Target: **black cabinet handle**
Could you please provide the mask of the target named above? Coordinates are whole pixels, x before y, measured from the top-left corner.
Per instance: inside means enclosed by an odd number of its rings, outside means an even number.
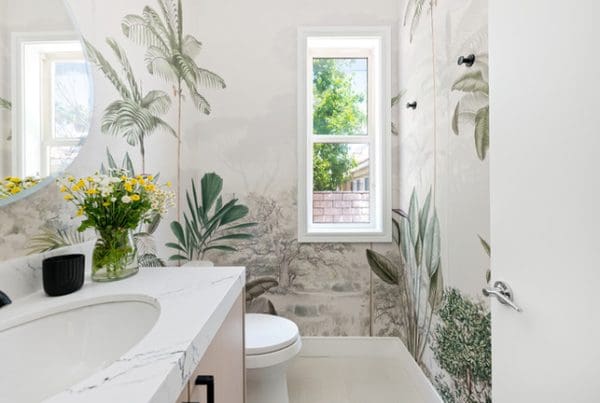
[[[413,110],[417,108],[417,102],[415,101],[411,102],[410,102],[406,104],[406,108],[409,109],[413,109]]]
[[[214,399],[215,394],[214,387],[214,376],[200,375],[196,377],[194,384],[197,386],[206,386],[207,395],[207,403],[215,403],[215,397]],[[188,403],[199,403],[197,402],[185,402]]]
[[[214,389],[214,376],[202,375],[196,377],[195,384],[199,386],[202,385],[206,386],[207,396],[207,403],[215,403],[214,394],[215,396]]]

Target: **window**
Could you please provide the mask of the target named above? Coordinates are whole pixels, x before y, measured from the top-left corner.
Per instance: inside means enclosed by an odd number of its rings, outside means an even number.
[[[92,105],[92,92],[87,63],[84,57],[80,41],[72,34],[58,34],[18,33],[13,40],[15,103],[15,118],[13,170],[16,175],[44,177],[62,172],[73,161],[89,131],[89,117]]]
[[[390,72],[389,27],[366,27],[362,28],[308,28],[299,30],[298,103],[299,173],[298,193],[299,237],[300,242],[391,242],[390,107]]]

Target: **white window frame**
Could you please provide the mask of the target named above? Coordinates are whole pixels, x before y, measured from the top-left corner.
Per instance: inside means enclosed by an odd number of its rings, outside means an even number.
[[[13,98],[12,120],[13,124],[12,159],[12,171],[15,176],[47,176],[47,151],[45,145],[48,136],[43,133],[49,128],[46,116],[48,111],[44,107],[41,99],[46,91],[41,84],[43,76],[47,75],[41,63],[33,67],[37,72],[35,82],[27,82],[27,75],[23,74],[23,70],[26,65],[25,46],[30,44],[59,43],[81,43],[79,35],[75,32],[67,31],[57,32],[12,32],[11,37],[11,87],[14,91]],[[30,99],[24,95],[33,86],[41,98]],[[39,114],[33,115],[24,113],[28,110],[38,110]],[[26,139],[22,133],[27,133],[31,138]]]
[[[298,32],[298,236],[299,242],[392,242],[391,216],[391,63],[390,26],[375,26],[373,27],[301,27]],[[334,143],[369,144],[370,206],[370,223],[313,223],[313,178],[312,165],[314,143]],[[312,60],[319,57],[368,58],[368,124],[367,135],[313,135],[312,118],[312,89],[313,83]],[[343,43],[350,39],[356,44],[348,48]]]
[[[42,127],[40,153],[41,155],[41,171],[40,176],[45,177],[56,173],[50,172],[50,155],[52,147],[79,147],[82,143],[82,138],[57,138],[55,131],[55,106],[53,101],[55,100],[54,85],[53,67],[55,63],[72,61],[79,62],[85,65],[86,61],[83,51],[55,52],[45,55],[42,61],[42,81],[41,85],[42,103]]]

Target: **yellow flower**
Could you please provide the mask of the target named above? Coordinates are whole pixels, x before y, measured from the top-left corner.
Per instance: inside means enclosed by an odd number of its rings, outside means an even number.
[[[91,188],[86,191],[86,193],[90,195],[94,195],[98,194],[98,190],[95,188]]]
[[[20,192],[21,190],[21,188],[17,186],[15,187],[14,187],[10,190],[11,194],[15,194]]]
[[[76,186],[80,189],[84,188],[85,187],[85,183],[81,178],[76,184]]]
[[[67,192],[68,188],[66,186],[62,185],[60,188],[60,192],[64,193]]]
[[[82,216],[84,213],[84,208],[82,207],[80,207],[77,212],[76,215],[78,216]]]
[[[167,181],[166,184],[167,187],[170,188],[172,187],[172,183],[171,181]]]
[[[140,195],[136,194],[132,194],[134,195],[131,195],[131,200],[135,201],[139,201],[141,199]]]
[[[6,187],[9,189],[11,189],[15,187],[16,185],[12,182],[8,182],[7,184],[6,182]]]
[[[155,189],[156,188],[154,184],[148,183],[150,184],[145,185],[145,190],[151,192],[153,192]]]
[[[93,183],[95,181],[93,177],[88,177],[87,180],[88,182]]]
[[[65,200],[69,201],[74,199],[74,196],[70,194],[66,194],[64,197]]]
[[[154,176],[152,175],[150,175],[147,177],[148,181],[152,181],[154,180]]]
[[[140,177],[139,179],[138,177],[137,183],[141,185],[145,185],[146,181],[145,179]]]
[[[125,181],[129,178],[127,176],[123,175],[120,177],[121,181]]]
[[[133,190],[133,185],[130,183],[128,182],[124,184],[124,189],[128,192],[132,192]]]
[[[23,181],[20,178],[16,177],[11,177],[9,180],[9,181],[17,184],[17,183],[21,183]]]
[[[75,181],[75,177],[74,176],[70,176],[66,179],[70,182],[74,182]]]

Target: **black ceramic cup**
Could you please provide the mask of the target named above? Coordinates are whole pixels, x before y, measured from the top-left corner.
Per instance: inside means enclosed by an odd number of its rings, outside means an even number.
[[[85,256],[81,254],[72,254],[52,257],[43,260],[42,266],[43,272],[43,287],[47,295],[53,297],[66,295],[80,290],[84,283]]]

